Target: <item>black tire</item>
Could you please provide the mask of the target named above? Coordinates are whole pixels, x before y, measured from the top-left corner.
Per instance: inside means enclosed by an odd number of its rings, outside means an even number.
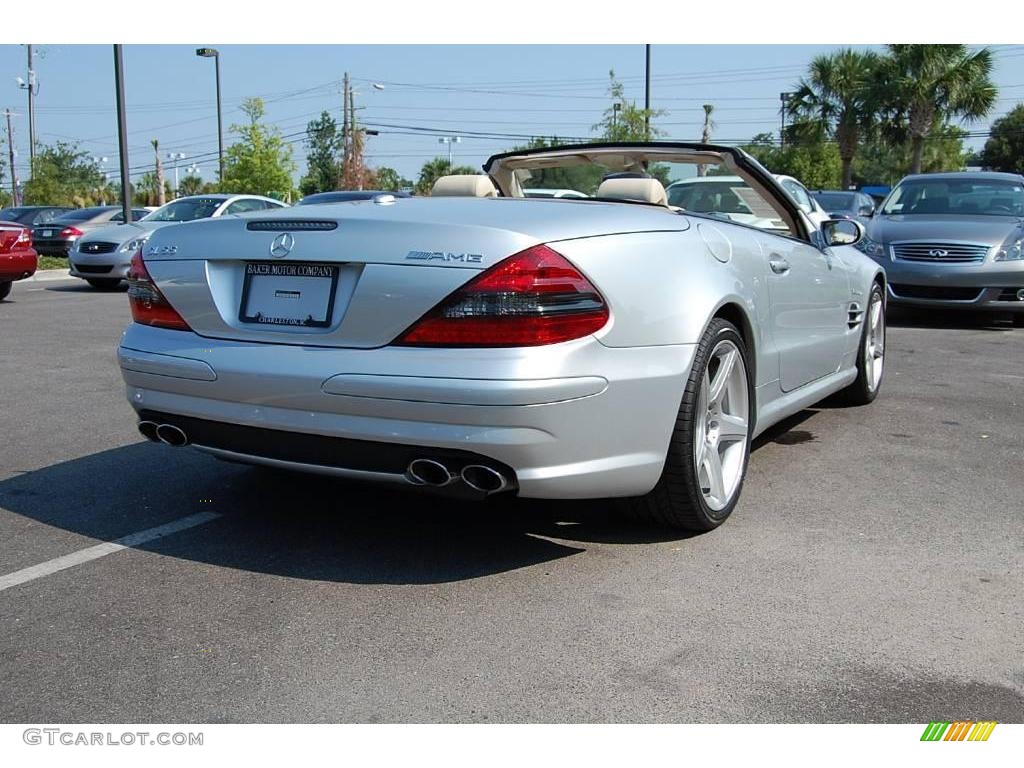
[[[634,516],[660,525],[697,532],[709,531],[721,525],[731,514],[741,494],[750,454],[750,433],[754,425],[754,392],[748,351],[736,327],[725,320],[716,317],[709,325],[697,347],[674,427],[661,477],[655,487],[646,496],[625,500],[628,512]],[[726,339],[734,343],[741,354],[746,372],[748,412],[747,416],[748,432],[738,484],[728,504],[718,511],[712,510],[706,503],[701,490],[694,454],[694,431],[697,426],[697,418],[703,418],[703,414],[696,413],[701,382],[713,351],[719,342]]]
[[[885,363],[884,352],[882,357],[883,363],[881,377],[878,381],[877,386],[871,387],[865,364],[865,346],[869,330],[869,317],[870,309],[876,297],[880,298],[882,306],[883,346],[885,335],[885,296],[882,286],[878,283],[874,283],[869,296],[863,322],[861,336],[858,343],[857,360],[857,377],[851,384],[839,393],[840,398],[845,404],[858,406],[869,404],[875,400],[884,381]]]
[[[95,278],[85,280],[87,283],[94,288],[101,290],[113,290],[119,287],[122,281],[119,279],[113,279],[109,278],[105,279]]]
[[[11,281],[0,281],[0,301],[3,301],[10,293],[12,288],[13,282]]]

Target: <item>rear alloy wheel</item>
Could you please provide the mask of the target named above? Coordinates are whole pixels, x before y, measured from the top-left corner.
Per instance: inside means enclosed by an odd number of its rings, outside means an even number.
[[[629,501],[634,510],[643,516],[661,524],[694,531],[708,531],[720,525],[732,512],[739,498],[749,457],[753,396],[746,346],[734,325],[717,317],[712,321],[697,348],[669,447],[662,475],[654,489],[645,496]]]
[[[872,287],[864,319],[857,364],[857,378],[842,393],[847,403],[854,405],[865,405],[870,403],[876,398],[883,379],[886,328],[885,321],[885,307],[882,287],[876,282]]]
[[[94,288],[101,290],[112,290],[117,288],[123,282],[119,279],[114,279],[106,278],[108,279],[93,278],[91,279],[87,279],[88,284]]]
[[[10,293],[12,288],[12,281],[0,281],[0,301],[4,300]]]

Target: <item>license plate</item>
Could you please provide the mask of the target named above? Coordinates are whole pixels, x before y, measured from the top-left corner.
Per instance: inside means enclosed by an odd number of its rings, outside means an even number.
[[[251,262],[246,264],[239,316],[241,322],[270,325],[309,327],[328,327],[331,322],[339,271],[339,265],[301,263]]]
[[[53,236],[53,230],[43,230],[41,233],[42,237],[47,238],[49,238]]]

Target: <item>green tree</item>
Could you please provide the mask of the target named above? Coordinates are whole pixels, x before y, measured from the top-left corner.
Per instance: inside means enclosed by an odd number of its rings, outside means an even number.
[[[784,147],[777,146],[772,133],[757,134],[748,145],[741,147],[773,173],[793,176],[810,188],[835,188],[840,184],[842,165],[838,148],[835,142],[828,140],[820,125],[798,125],[787,130],[787,141]]]
[[[99,198],[99,193],[106,184],[105,178],[87,153],[78,149],[78,144],[58,142],[51,146],[40,146],[37,150],[33,168],[33,178],[24,185],[23,203],[30,205],[61,205],[84,206],[94,204]]]
[[[268,127],[261,121],[265,113],[262,98],[247,98],[240,107],[249,120],[248,124],[233,125],[230,130],[240,138],[226,150],[224,177],[218,187],[225,192],[259,194],[290,199],[293,190],[292,175],[296,169],[292,156],[292,147],[282,139],[279,129]]]
[[[307,173],[300,182],[299,188],[302,195],[306,195],[337,189],[341,174],[341,165],[339,155],[342,143],[342,137],[336,122],[327,111],[323,111],[320,117],[308,123],[305,144],[307,151]]]
[[[428,161],[422,166],[415,188],[416,195],[429,195],[435,181],[442,176],[451,175],[476,174],[477,170],[468,166],[460,166],[452,167],[447,158],[437,157],[432,160]]]
[[[874,128],[876,121],[876,100],[878,93],[874,87],[879,67],[879,56],[872,52],[862,52],[847,48],[834,54],[817,56],[811,62],[807,77],[801,79],[794,94],[786,106],[787,112],[798,120],[816,124],[826,135],[837,143],[841,164],[841,184],[844,189],[852,185],[853,162],[861,142]]]
[[[854,182],[858,184],[896,184],[905,174],[905,169],[910,166],[912,149],[909,145],[892,143],[883,137],[877,137],[865,143],[860,153],[854,174]],[[968,155],[962,144],[967,132],[958,127],[947,124],[934,127],[924,139],[921,160],[921,171],[926,172],[935,172],[960,170],[967,166]]]
[[[986,142],[980,157],[980,164],[992,170],[1019,173],[1024,171],[1024,104],[1018,104],[1004,116],[994,122],[990,131],[990,137]]]
[[[414,182],[401,176],[394,168],[383,166],[374,170],[374,186],[380,190],[391,191],[399,191],[405,189],[409,189],[414,186]]]
[[[639,141],[648,141],[665,133],[649,124],[655,118],[664,114],[664,110],[648,110],[637,107],[635,101],[626,101],[624,85],[616,79],[613,69],[610,73],[609,93],[612,103],[604,112],[600,121],[592,126],[592,130],[599,132],[602,139],[616,142]]]
[[[179,183],[179,195],[184,196],[198,195],[204,193],[204,183],[199,176],[190,174],[182,178]]]
[[[923,167],[926,141],[936,127],[954,121],[969,122],[984,118],[995,104],[997,90],[990,78],[992,70],[992,57],[989,49],[984,48],[972,53],[962,44],[893,44],[888,46],[888,55],[882,61],[877,89],[877,95],[884,108],[885,127],[888,135],[899,143],[907,143],[911,147],[909,173],[920,173]]]
[[[155,172],[147,172],[134,184],[132,190],[133,204],[152,205],[160,206],[161,201],[159,178]],[[172,194],[169,181],[163,180],[164,191],[163,197],[165,202]]]

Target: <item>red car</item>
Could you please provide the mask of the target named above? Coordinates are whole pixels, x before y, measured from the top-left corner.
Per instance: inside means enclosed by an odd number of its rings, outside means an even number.
[[[37,268],[38,258],[36,251],[32,248],[31,230],[27,227],[7,224],[0,221],[0,302],[10,293],[13,281],[24,279],[34,274]]]

